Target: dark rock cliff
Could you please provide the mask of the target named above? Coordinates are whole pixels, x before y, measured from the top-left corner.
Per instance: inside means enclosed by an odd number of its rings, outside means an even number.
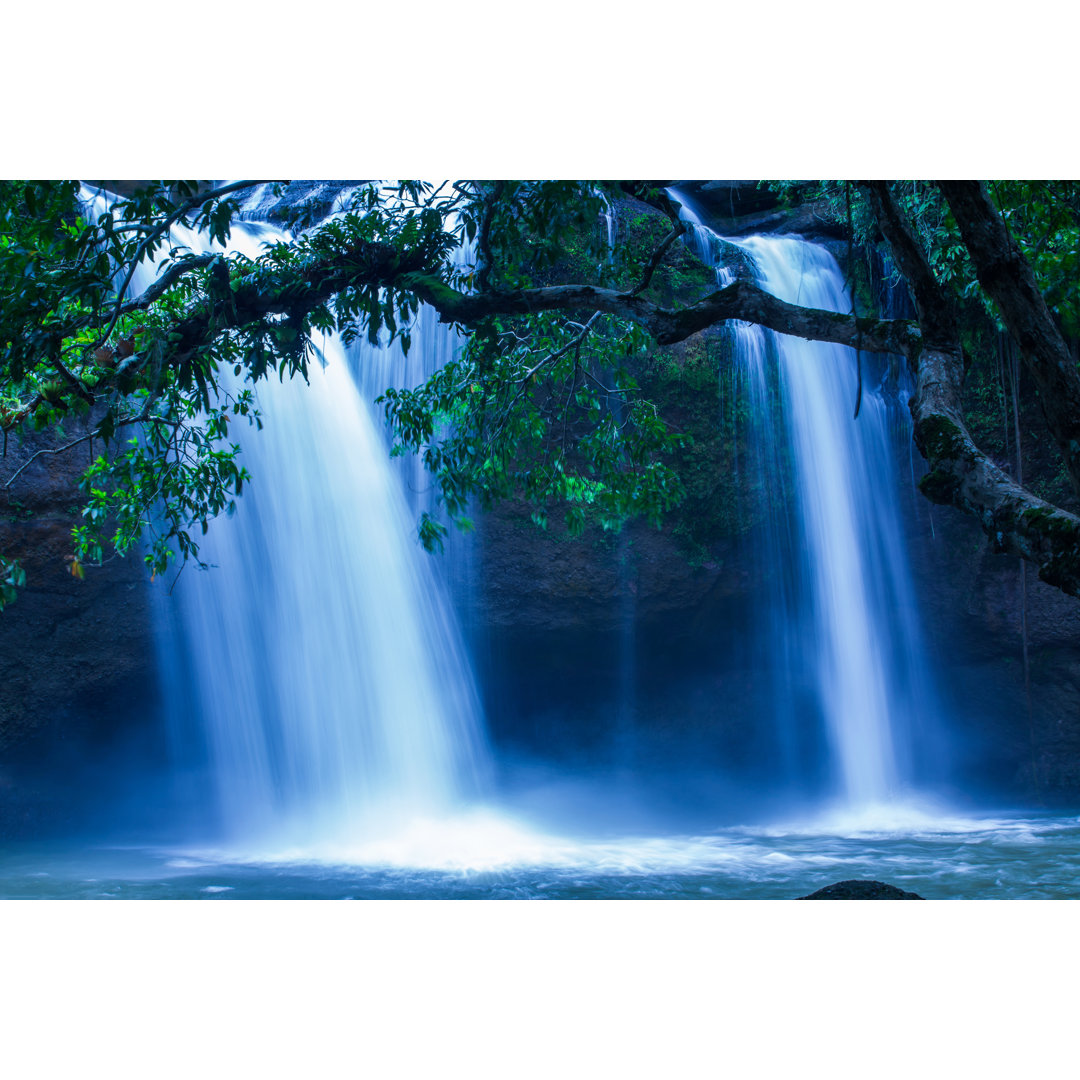
[[[941,669],[955,735],[957,765],[977,782],[1049,805],[1074,804],[1080,796],[1080,601],[1044,583],[1015,558],[994,553],[979,526],[954,509],[926,506],[919,510],[924,525],[911,542],[918,555],[915,568],[928,637]]]
[[[15,603],[0,613],[0,837],[18,832],[25,827],[48,826],[54,818],[70,812],[64,789],[79,783],[88,769],[120,739],[151,737],[160,727],[154,715],[156,684],[148,576],[139,558],[115,559],[100,567],[86,567],[82,581],[71,574],[71,530],[81,513],[77,480],[85,461],[70,454],[39,456],[8,490],[0,487],[0,550],[20,560],[28,578]],[[32,436],[21,446],[10,439],[4,475],[9,476],[35,452],[49,445]]]
[[[145,570],[138,557],[112,560],[102,567],[86,567],[83,581],[71,575],[72,526],[79,521],[81,496],[76,483],[86,461],[72,453],[38,457],[9,489],[0,488],[0,550],[21,560],[28,579],[16,602],[0,616],[0,750],[9,747],[58,717],[90,714],[94,702],[118,696],[153,674],[152,639],[149,626],[149,600]],[[10,445],[6,465],[12,472],[44,444],[29,438],[24,446]]]

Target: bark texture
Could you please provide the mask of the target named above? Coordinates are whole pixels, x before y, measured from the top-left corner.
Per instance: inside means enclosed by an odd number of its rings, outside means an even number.
[[[666,309],[636,294],[586,285],[563,285],[529,289],[464,294],[448,288],[432,275],[413,275],[403,283],[439,311],[443,321],[473,325],[492,315],[520,315],[557,310],[576,313],[599,311],[631,320],[646,329],[659,345],[673,345],[715,324],[732,319],[757,323],[777,332],[881,352],[908,353],[921,345],[921,330],[910,321],[863,318],[785,303],[750,282],[738,281],[716,291],[691,306],[681,309]]]
[[[937,282],[922,249],[902,215],[887,183],[871,182],[864,185],[878,223],[911,290],[923,332],[924,345],[915,362],[916,392],[910,403],[916,444],[927,460],[930,470],[920,483],[921,490],[931,501],[956,507],[977,518],[997,551],[1013,553],[1036,565],[1040,578],[1072,595],[1080,594],[1080,518],[1044,501],[1017,483],[977,447],[964,422],[962,405],[964,365],[955,313],[948,297]],[[987,202],[981,212],[998,216]],[[1014,255],[1026,264],[1018,248]]]
[[[1080,495],[1080,372],[1038,286],[1033,269],[990,200],[983,185],[977,181],[939,181],[939,185],[950,206],[982,287],[996,304],[1007,329],[1020,348],[1023,359],[1038,388],[1041,406],[1051,434],[1059,446],[1074,489]]]
[[[927,349],[920,354],[917,371],[917,390],[911,404],[916,442],[931,468],[918,486],[934,502],[954,506],[976,517],[997,551],[1018,555],[1035,565],[1041,579],[1072,595],[1080,595],[1080,519],[1034,495],[1015,481],[976,446],[964,424],[961,406],[963,362],[958,346],[955,350]]]

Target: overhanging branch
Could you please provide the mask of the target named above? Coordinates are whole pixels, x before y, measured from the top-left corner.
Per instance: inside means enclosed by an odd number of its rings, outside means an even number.
[[[745,281],[736,281],[684,309],[667,309],[636,295],[588,285],[569,285],[467,294],[451,289],[434,274],[417,273],[399,281],[438,311],[442,320],[472,326],[493,315],[524,315],[556,310],[572,313],[599,311],[635,322],[647,330],[660,346],[673,344],[722,321],[735,320],[754,322],[774,331],[812,340],[826,341],[874,352],[913,354],[922,346],[919,329],[910,321],[863,318],[790,304]]]
[[[117,295],[114,311],[109,323],[105,330],[100,336],[98,344],[105,343],[123,312],[123,302],[136,270],[151,245],[168,233],[169,229],[188,214],[210,201],[254,186],[262,181],[237,181],[190,197],[157,225],[143,238],[132,259],[127,273]]]

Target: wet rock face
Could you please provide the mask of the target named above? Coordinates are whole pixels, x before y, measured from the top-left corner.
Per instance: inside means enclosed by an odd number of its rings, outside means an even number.
[[[922,900],[926,898],[914,893],[905,891],[889,884],[877,881],[852,879],[839,882],[797,899],[804,900]]]
[[[0,756],[6,758],[11,750],[47,729],[55,736],[58,729],[73,737],[103,725],[102,732],[126,703],[143,696],[145,687],[153,682],[154,658],[145,570],[138,556],[112,560],[102,567],[86,567],[84,581],[71,576],[72,526],[78,521],[81,503],[77,480],[87,461],[85,445],[63,454],[45,455],[34,460],[9,489],[0,488],[0,551],[21,561],[28,578],[15,603],[0,613]],[[51,445],[38,437],[30,437],[20,445],[11,440],[0,477],[8,478],[38,450]]]
[[[533,525],[527,508],[510,504],[485,515],[481,526],[483,567],[479,617],[495,632],[541,631],[608,632],[620,626],[629,612],[637,622],[652,623],[670,618],[689,620],[723,600],[746,591],[750,575],[736,564],[734,544],[729,558],[719,554],[706,561],[693,563],[669,531],[661,531],[642,523],[631,524],[619,535],[591,533],[576,539],[569,537],[562,523],[553,517],[544,531]]]
[[[809,201],[794,208],[784,207],[777,193],[759,185],[759,181],[679,181],[675,186],[689,195],[709,216],[710,224],[725,236],[740,236],[756,233],[797,234],[816,241],[838,240],[844,238],[844,228],[817,203]]]
[[[525,506],[506,504],[479,521],[471,623],[489,733],[499,749],[543,760],[606,768],[630,755],[654,769],[691,760],[728,771],[758,736],[761,672],[744,668],[741,632],[753,619],[748,607],[759,589],[734,538],[714,544],[706,557],[692,560],[670,527],[660,530],[637,521],[616,535],[591,529],[578,539],[570,538],[558,514],[552,514],[545,530],[538,529]]]
[[[1023,571],[1018,558],[994,553],[977,523],[951,508],[932,507],[916,503],[921,524],[913,528],[911,548],[926,632],[932,655],[939,658],[953,742],[951,752],[963,788],[979,783],[1048,805],[1074,805],[1080,797],[1080,601],[1038,580],[1031,567]]]

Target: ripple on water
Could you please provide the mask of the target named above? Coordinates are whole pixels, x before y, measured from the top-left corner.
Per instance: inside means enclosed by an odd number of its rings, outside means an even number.
[[[1080,823],[1076,818],[947,818],[940,822],[909,818],[909,831],[827,832],[820,822],[724,828],[710,834],[592,838],[556,836],[510,816],[487,810],[449,821],[416,822],[397,836],[383,837],[377,842],[349,841],[312,848],[238,850],[82,849],[0,859],[0,895],[9,897],[314,898],[554,898],[793,898],[842,878],[863,877],[891,881],[927,897],[1063,897],[1080,895]]]

